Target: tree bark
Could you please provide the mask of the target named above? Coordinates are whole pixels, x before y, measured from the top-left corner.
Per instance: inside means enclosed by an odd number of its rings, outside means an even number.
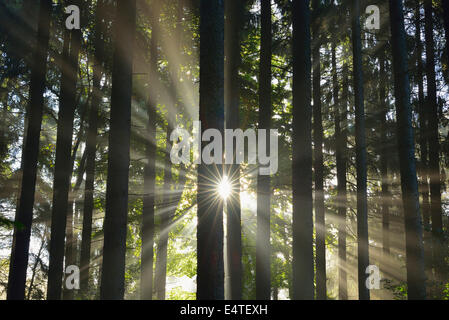
[[[76,104],[76,89],[78,73],[78,61],[81,42],[81,30],[75,30],[71,31],[65,30],[67,37],[64,44],[63,61],[67,61],[62,66],[60,97],[57,130],[57,135],[53,191],[53,202],[51,222],[51,232],[49,256],[49,264],[47,294],[47,300],[61,300],[62,280],[64,273],[64,255],[67,217],[68,209],[68,197],[70,186],[70,181],[73,169],[71,158],[73,127],[73,123]],[[79,1],[74,2],[80,8],[81,2]]]
[[[390,255],[390,204],[392,196],[389,189],[388,168],[388,160],[389,154],[387,136],[387,121],[388,105],[386,88],[385,86],[388,80],[388,78],[385,67],[386,63],[385,58],[385,54],[383,51],[380,53],[379,64],[379,100],[381,106],[380,119],[380,140],[382,144],[380,152],[380,164],[381,186],[381,201],[382,223],[382,250],[385,256]],[[383,46],[380,50],[385,50]]]
[[[325,210],[324,195],[324,177],[323,154],[323,131],[321,97],[321,90],[320,49],[321,45],[320,28],[320,21],[319,17],[320,11],[320,1],[314,0],[312,4],[313,6],[313,20],[312,24],[314,41],[312,50],[313,62],[313,110],[314,154],[315,194],[315,212],[316,234],[316,298],[319,300],[327,300],[326,287],[326,248],[325,244],[326,236]]]
[[[343,89],[346,93],[343,97],[344,112],[340,115],[340,105],[338,81],[338,76],[336,56],[335,39],[332,47],[331,60],[333,72],[333,87],[334,107],[335,129],[336,151],[337,185],[337,199],[338,231],[338,284],[338,295],[340,300],[347,300],[348,296],[347,291],[346,239],[346,211],[347,201],[346,186],[347,182],[346,173],[347,157],[346,153],[347,143],[346,128],[342,129],[342,125],[346,124],[346,105],[348,80],[347,68],[347,64],[344,64],[343,80],[344,82]],[[342,116],[345,116],[342,122]]]
[[[419,189],[422,199],[422,203],[421,207],[423,220],[423,232],[425,269],[431,273],[432,265],[432,255],[431,236],[429,232],[431,229],[431,217],[429,181],[429,173],[428,169],[429,164],[428,157],[429,152],[428,133],[428,117],[426,107],[426,102],[424,94],[424,89],[423,64],[422,57],[423,47],[421,39],[421,1],[417,0],[415,11],[415,31],[416,53],[416,59],[418,95],[418,110],[419,138],[418,142],[420,151],[420,158],[417,169],[420,177]]]
[[[421,218],[419,206],[419,198],[414,155],[414,140],[411,120],[412,116],[410,104],[410,90],[409,83],[407,54],[402,1],[390,0],[390,19],[392,39],[393,65],[397,122],[397,131],[401,180],[401,185],[405,222],[406,244],[406,263],[407,273],[408,299],[425,299],[426,296],[423,251]]]
[[[226,59],[225,80],[225,105],[226,129],[235,129],[240,128],[240,84],[239,69],[241,64],[240,47],[241,38],[240,34],[243,28],[243,18],[244,2],[241,0],[225,0],[226,19],[225,40]],[[237,164],[230,164],[227,169],[228,181],[231,182],[232,191],[226,203],[227,215],[227,255],[229,278],[229,298],[232,300],[242,300],[242,283],[243,279],[242,262],[242,242],[240,188],[240,166]]]
[[[147,162],[144,168],[144,190],[142,220],[142,240],[141,263],[141,290],[140,294],[142,300],[152,300],[154,286],[153,281],[154,261],[155,207],[155,189],[156,167],[156,128],[157,94],[150,93],[147,102],[147,112],[148,116],[147,131],[147,138],[145,144],[145,150]],[[153,12],[150,13],[150,21],[152,32],[150,47],[149,80],[150,86],[156,87],[159,81],[158,68],[158,60],[159,27],[160,1],[153,2]],[[157,271],[155,280],[157,285],[159,277]],[[156,286],[156,291],[160,297]]]
[[[113,59],[111,109],[110,122],[108,168],[106,199],[106,209],[104,223],[104,243],[100,295],[100,299],[115,300],[124,299],[124,286],[126,243],[128,204],[128,188],[131,112],[133,57],[133,50],[135,39],[136,17],[136,0],[118,1],[116,10],[115,33],[115,50]]]
[[[293,30],[293,121],[292,125],[293,133],[293,142],[292,180],[293,204],[293,299],[314,299],[314,274],[313,239],[313,211],[312,188],[312,150],[311,127],[312,118],[311,101],[311,56],[309,0],[292,0]]]
[[[271,278],[270,265],[271,259],[270,236],[271,189],[270,182],[270,175],[257,175],[257,229],[256,252],[256,300],[270,300],[271,292]],[[261,0],[261,33],[259,79],[259,129],[265,129],[269,132],[271,125],[272,106],[271,105],[271,55],[272,47],[271,43],[272,39],[271,32],[271,0]],[[266,140],[267,152],[269,152],[269,136],[267,133]]]
[[[222,165],[216,164],[207,164],[201,163],[198,168],[197,210],[198,214],[197,237],[197,299],[201,300],[210,299],[224,299],[223,229],[223,202],[217,199],[215,188],[210,187],[211,182],[218,184],[223,174]],[[224,119],[224,8],[222,0],[201,0],[200,5],[200,108],[201,134],[208,129],[216,129],[220,131],[223,137]],[[200,142],[204,148],[206,143]]]
[[[87,299],[89,296],[89,280],[91,249],[92,222],[94,203],[95,162],[99,111],[102,98],[101,85],[101,80],[103,71],[104,51],[104,25],[102,21],[104,16],[104,0],[97,1],[95,20],[95,32],[93,78],[92,99],[89,112],[89,120],[86,145],[86,177],[84,193],[83,214],[83,221],[80,260],[80,293],[83,298]]]
[[[50,25],[52,6],[52,0],[41,0],[39,10],[37,42],[33,58],[30,87],[30,99],[28,113],[28,125],[24,139],[25,145],[23,151],[24,156],[22,165],[23,173],[19,201],[15,217],[15,221],[23,225],[21,228],[16,226],[14,230],[13,243],[11,253],[7,295],[7,300],[23,300],[25,296],[25,287],[29,248],[33,215],[33,209],[39,149],[39,143],[44,103],[44,96],[46,80],[47,62],[47,54],[49,42]]]
[[[440,149],[439,138],[439,122],[438,117],[437,94],[435,68],[435,54],[433,32],[434,30],[432,12],[432,0],[424,0],[425,18],[425,36],[426,58],[427,95],[429,154],[430,200],[431,219],[432,223],[431,226],[434,243],[433,244],[433,263],[436,269],[441,268],[443,262],[442,251],[442,238],[443,236],[441,192],[441,186],[439,156]]]
[[[362,50],[361,41],[360,10],[360,0],[352,0],[352,13],[351,17],[352,23],[353,64],[353,74],[355,101],[355,119],[356,161],[357,183],[357,227],[358,249],[358,287],[360,300],[370,300],[370,294],[368,289],[365,284],[366,275],[365,271],[369,264],[368,222],[367,191],[367,161],[366,150],[365,127],[364,93],[363,86]]]

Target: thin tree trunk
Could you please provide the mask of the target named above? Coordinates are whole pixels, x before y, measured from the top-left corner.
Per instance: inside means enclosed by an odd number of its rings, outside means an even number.
[[[270,266],[271,262],[270,233],[270,216],[271,208],[270,199],[271,195],[270,176],[258,174],[257,181],[257,229],[256,252],[256,299],[261,300],[270,300],[271,292],[271,279]],[[271,124],[271,116],[272,112],[271,99],[271,43],[272,39],[271,34],[271,0],[261,0],[261,33],[259,83],[259,129],[265,129],[269,131]],[[267,152],[269,152],[269,136],[267,133],[266,138]]]
[[[45,230],[42,241],[35,259],[36,259],[34,264],[32,268],[32,274],[29,285],[27,295],[27,300],[30,300],[34,284],[34,282],[36,274],[37,267],[41,260],[41,255],[46,243],[46,230]]]
[[[202,163],[198,168],[197,210],[198,214],[197,237],[197,299],[224,299],[223,229],[223,201],[217,201],[215,189],[210,187],[211,180],[218,184],[223,174],[222,165],[216,164],[209,165]],[[223,137],[224,119],[224,8],[222,0],[201,0],[200,7],[200,108],[201,135],[208,129],[215,129],[220,131]],[[204,148],[206,143],[200,142]]]
[[[131,111],[132,85],[133,57],[136,23],[136,0],[128,1],[118,1],[116,10],[115,33],[115,50],[113,59],[111,109],[110,121],[109,144],[108,171],[106,197],[106,209],[104,223],[104,244],[100,295],[101,299],[113,300],[124,299],[124,285],[128,204],[128,189]]]
[[[240,83],[239,70],[241,62],[240,49],[240,35],[243,28],[243,18],[244,2],[241,0],[225,0],[226,18],[225,41],[226,59],[225,82],[225,103],[226,129],[236,129],[240,127],[239,111],[240,107]],[[226,203],[227,215],[227,255],[229,278],[229,298],[232,300],[238,300],[242,299],[242,242],[240,190],[240,166],[237,164],[231,164],[227,169],[228,181],[231,182],[232,191]],[[234,160],[236,155],[234,149]]]
[[[76,176],[76,181],[73,188],[69,185],[68,207],[67,216],[66,233],[65,256],[65,266],[74,265],[79,265],[77,262],[77,238],[74,231],[77,222],[74,216],[79,206],[78,192],[82,183],[85,170],[86,160],[86,151],[84,151],[81,157]],[[84,134],[85,107],[84,106],[80,118],[80,126],[76,140],[71,155],[71,163],[70,167],[73,168],[80,143],[81,143],[81,139]],[[63,300],[73,300],[75,294],[74,290],[65,288],[63,288]],[[89,101],[89,96],[86,100]]]
[[[415,31],[416,53],[417,80],[418,90],[418,104],[419,126],[419,136],[420,160],[418,163],[418,172],[421,180],[419,185],[422,201],[423,230],[425,265],[426,270],[431,274],[432,268],[432,257],[431,236],[428,232],[431,230],[430,221],[431,212],[429,195],[430,195],[428,179],[429,179],[428,172],[428,156],[429,152],[428,139],[428,129],[426,103],[424,93],[424,87],[423,66],[422,55],[423,47],[421,39],[421,10],[420,0],[417,0],[415,11]]]
[[[347,291],[347,276],[346,253],[346,196],[346,139],[347,141],[346,134],[342,132],[342,123],[340,111],[340,102],[338,92],[339,92],[335,42],[335,40],[331,47],[333,78],[333,91],[334,107],[335,129],[336,151],[337,185],[337,198],[338,228],[338,281],[338,295],[340,300],[347,300],[348,296]],[[344,67],[345,69],[343,73],[345,85],[343,87],[347,86],[347,66],[345,63]],[[342,98],[347,100],[347,95]],[[344,107],[346,110],[346,101]],[[346,118],[346,113],[343,114]]]
[[[155,214],[155,194],[156,162],[156,125],[157,95],[150,93],[147,103],[147,112],[148,116],[147,131],[147,136],[145,148],[147,162],[144,168],[144,190],[142,220],[142,241],[141,264],[141,299],[146,300],[152,300],[153,296],[153,284],[154,244],[155,224],[154,220]],[[149,82],[150,86],[156,87],[159,80],[158,75],[158,58],[159,24],[158,22],[161,3],[158,1],[153,2],[154,10],[150,16],[150,20],[152,31],[152,35],[150,45]],[[155,280],[157,285],[158,278],[158,274]]]
[[[78,192],[80,188],[82,183],[85,170],[86,160],[86,151],[84,151],[79,164],[75,185],[70,192],[68,203],[67,223],[66,230],[65,262],[66,266],[72,265],[76,265],[77,261],[77,255],[76,251],[77,247],[76,240],[76,236],[74,232],[74,225],[77,223],[74,220],[74,214],[77,210],[79,200],[77,200]],[[71,289],[63,288],[63,300],[73,300],[75,292]],[[71,168],[74,164],[74,159],[72,156],[72,163]],[[75,204],[75,208],[73,208],[74,202]],[[73,153],[76,154],[76,151]]]
[[[47,54],[49,42],[50,22],[51,18],[52,4],[52,0],[41,0],[39,11],[37,43],[33,58],[30,87],[30,97],[29,108],[27,116],[29,120],[24,139],[23,160],[22,165],[23,171],[19,202],[16,213],[15,221],[21,224],[23,227],[15,227],[14,231],[10,262],[7,296],[8,300],[23,300],[25,296],[25,287],[29,248],[33,215],[33,209],[39,149],[39,142],[43,112],[47,65]]]
[[[68,197],[70,185],[70,178],[72,174],[71,157],[73,126],[74,115],[76,106],[76,88],[78,72],[78,60],[81,43],[81,34],[80,30],[75,30],[71,31],[65,30],[70,39],[66,38],[65,41],[69,41],[70,49],[64,44],[63,60],[68,62],[63,64],[61,79],[60,100],[58,118],[56,150],[53,189],[53,202],[51,222],[51,232],[49,256],[49,265],[47,295],[47,299],[52,300],[57,300],[61,299],[62,282],[64,271],[64,254],[68,205]],[[80,1],[75,1],[76,5],[80,6]]]
[[[315,149],[314,150],[315,198],[315,212],[316,234],[316,298],[319,300],[327,300],[326,287],[326,247],[325,243],[326,237],[325,209],[324,196],[324,177],[323,154],[323,133],[321,97],[321,90],[320,49],[321,45],[319,12],[320,14],[320,5],[318,0],[313,0],[313,33],[314,41],[312,50],[313,62],[313,127],[314,137],[313,135]]]
[[[185,175],[180,171],[180,185],[182,186],[179,195],[174,188],[174,180],[172,172],[172,165],[170,159],[171,144],[169,143],[170,139],[170,135],[176,124],[176,118],[172,112],[168,111],[167,116],[167,127],[166,136],[167,141],[164,165],[164,190],[159,236],[157,244],[155,279],[155,290],[157,299],[164,300],[166,293],[167,254],[168,246],[169,234],[171,227],[171,223],[175,215],[178,204],[181,198],[185,183]],[[177,103],[178,112],[183,111],[183,103],[179,98],[181,87],[179,79],[181,70],[179,63],[175,62],[175,67],[173,72],[176,76],[172,77],[172,90],[174,89],[173,95]],[[182,41],[183,39],[181,26],[182,22],[184,6],[184,1],[179,1],[177,11],[175,34],[177,39],[179,52],[182,52]]]
[[[9,153],[8,154],[9,145],[8,147],[9,139],[8,135],[9,130],[8,111],[8,100],[9,96],[8,92],[10,83],[11,82],[9,79],[5,81],[6,83],[5,87],[0,86],[0,97],[2,105],[2,118],[0,121],[0,167],[2,162],[6,159]]]
[[[171,206],[173,205],[173,182],[172,167],[170,159],[170,153],[171,147],[169,142],[173,123],[172,120],[168,120],[166,132],[167,141],[165,153],[164,170],[164,188],[163,201],[161,205],[161,218],[159,236],[157,244],[157,256],[155,278],[155,289],[158,300],[165,300],[166,284],[167,252],[168,242],[170,228],[170,223],[176,210],[172,210]],[[171,119],[170,115],[168,115]]]
[[[425,18],[425,35],[426,57],[427,93],[428,126],[429,152],[429,166],[431,210],[432,230],[432,234],[434,239],[433,248],[433,263],[437,271],[441,267],[443,262],[442,253],[442,240],[443,232],[442,227],[441,186],[439,156],[440,147],[439,140],[439,122],[438,117],[437,94],[435,68],[435,54],[433,34],[434,28],[433,29],[432,4],[431,0],[424,0]]]
[[[186,179],[184,172],[181,171],[178,183],[179,187],[172,190],[170,195],[166,197],[164,203],[165,207],[163,215],[167,217],[163,224],[161,222],[159,238],[157,246],[155,278],[155,288],[157,299],[164,300],[166,293],[166,280],[167,260],[168,238],[170,229],[170,225],[173,220],[185,187]],[[173,185],[173,177],[171,176],[169,181],[171,181],[169,184]]]
[[[389,189],[388,168],[388,160],[389,154],[387,136],[387,121],[388,105],[386,88],[385,87],[388,80],[385,67],[386,62],[384,52],[380,52],[379,65],[380,69],[379,74],[379,98],[381,107],[380,118],[380,140],[382,145],[380,152],[380,164],[381,186],[381,201],[382,223],[382,250],[385,256],[390,255],[390,204],[392,196]],[[385,46],[380,49],[385,50]]]
[[[353,55],[353,74],[355,101],[355,119],[356,161],[357,183],[357,227],[358,249],[358,287],[360,300],[370,300],[370,295],[369,290],[365,284],[366,276],[365,271],[369,264],[368,222],[367,193],[367,161],[366,150],[365,127],[364,93],[363,86],[362,52],[361,39],[360,12],[360,0],[352,0],[352,33]]]
[[[422,235],[422,223],[419,206],[419,197],[414,154],[414,140],[412,126],[412,115],[410,103],[410,89],[409,85],[407,53],[403,9],[402,1],[390,0],[390,19],[392,39],[393,65],[397,122],[397,131],[403,205],[405,220],[406,246],[406,259],[408,294],[408,299],[425,299],[426,295]]]
[[[341,119],[341,130],[340,141],[338,142],[339,148],[342,152],[341,157],[341,178],[340,176],[341,186],[339,191],[340,197],[339,195],[341,205],[338,214],[341,219],[341,223],[339,231],[339,258],[344,269],[340,276],[339,283],[342,289],[341,293],[341,297],[347,299],[348,294],[347,291],[347,260],[346,256],[347,248],[346,244],[347,232],[347,227],[346,218],[348,202],[347,199],[347,178],[348,152],[347,144],[348,138],[348,106],[350,102],[349,97],[349,72],[348,63],[344,63],[343,68],[343,86],[342,95],[343,99]]]
[[[293,0],[292,6],[293,22],[293,126],[293,148],[292,175],[293,209],[293,299],[314,299],[314,274],[313,239],[313,210],[312,187],[312,150],[311,127],[312,118],[311,101],[311,62],[310,23],[309,0]]]
[[[104,16],[104,0],[97,1],[95,20],[95,31],[93,79],[92,99],[89,112],[89,119],[86,146],[86,177],[84,193],[82,237],[81,242],[80,265],[80,293],[83,298],[87,299],[89,296],[89,280],[91,249],[92,222],[94,202],[95,162],[99,111],[102,98],[101,85],[101,80],[103,72],[104,50],[104,39],[105,27],[102,21]]]

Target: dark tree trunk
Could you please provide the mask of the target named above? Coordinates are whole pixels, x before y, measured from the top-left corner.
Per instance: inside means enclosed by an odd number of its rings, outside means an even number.
[[[366,150],[365,127],[364,93],[363,86],[362,52],[361,39],[360,12],[360,0],[352,0],[352,13],[351,17],[352,23],[353,64],[353,74],[355,101],[355,119],[356,161],[357,183],[357,227],[358,249],[358,287],[360,300],[370,300],[370,294],[368,289],[365,284],[366,276],[365,271],[369,264],[368,222],[367,193],[367,161]]]
[[[319,300],[326,300],[327,296],[326,291],[326,248],[325,244],[326,236],[324,193],[324,178],[323,155],[323,133],[321,97],[321,91],[320,48],[321,44],[320,29],[320,21],[319,17],[320,9],[320,5],[318,0],[314,0],[312,4],[313,6],[313,46],[312,50],[313,62],[313,127],[314,137],[313,135],[315,149],[314,149],[315,197],[315,212],[316,234],[316,298]]]
[[[314,268],[313,245],[313,211],[312,188],[312,150],[311,127],[312,116],[311,103],[311,64],[310,21],[309,0],[293,0],[292,6],[293,24],[293,120],[292,128],[293,132],[293,148],[292,177],[293,207],[293,299],[314,299]]]
[[[86,177],[84,194],[83,215],[83,221],[81,247],[80,262],[80,293],[83,298],[89,298],[89,279],[91,251],[92,222],[94,203],[95,162],[99,111],[102,99],[101,86],[101,81],[103,69],[104,51],[104,41],[102,37],[104,34],[104,25],[102,21],[104,16],[104,0],[97,1],[95,20],[95,31],[93,79],[92,99],[89,112],[89,119],[86,146]]]
[[[426,295],[423,252],[421,216],[420,217],[418,186],[416,174],[414,151],[414,140],[411,120],[412,116],[410,102],[410,89],[409,85],[407,53],[403,9],[402,1],[390,0],[390,19],[392,39],[393,65],[397,122],[397,131],[401,180],[401,184],[405,222],[406,244],[406,263],[407,273],[408,299],[425,299]]]
[[[271,292],[271,282],[270,263],[271,259],[270,236],[270,214],[271,208],[270,199],[271,195],[270,176],[259,174],[257,178],[257,229],[256,252],[256,299],[261,300],[270,300]],[[261,36],[259,78],[259,129],[265,129],[269,131],[271,124],[271,116],[272,112],[271,99],[271,43],[272,39],[271,32],[271,0],[261,0]],[[267,133],[266,138],[267,152],[269,152],[269,136]]]
[[[197,197],[198,215],[197,238],[197,299],[203,300],[208,299],[224,299],[223,229],[223,201],[217,201],[215,189],[210,186],[213,180],[218,184],[223,174],[222,165],[214,164],[208,165],[203,163],[198,166],[198,186]],[[202,133],[208,129],[216,129],[220,131],[223,137],[224,119],[224,8],[222,0],[201,0],[200,7],[200,115]],[[206,143],[199,142],[205,147]]]
[[[50,25],[52,6],[52,0],[41,0],[40,5],[38,23],[38,31],[36,48],[33,57],[33,62],[31,74],[30,91],[30,99],[28,113],[28,125],[24,139],[25,144],[23,150],[23,160],[22,164],[23,172],[19,201],[16,213],[15,221],[21,224],[21,228],[15,227],[10,261],[10,265],[7,294],[7,299],[12,300],[23,300],[25,296],[25,288],[32,220],[38,157],[39,151],[39,141],[41,128],[47,67],[47,55],[49,40]]]
[[[431,272],[432,264],[432,258],[431,236],[428,232],[431,230],[430,223],[430,218],[431,212],[429,195],[430,195],[428,179],[429,179],[428,172],[428,156],[429,152],[428,145],[428,129],[426,103],[424,93],[423,63],[422,58],[423,47],[421,39],[421,8],[420,1],[418,0],[416,4],[415,13],[415,31],[416,53],[416,76],[418,88],[419,142],[420,156],[420,160],[417,167],[420,179],[419,187],[422,199],[422,206],[421,206],[424,228],[423,232],[425,263],[425,268]]]
[[[67,217],[68,209],[68,197],[70,186],[70,182],[73,169],[71,158],[73,127],[73,123],[76,104],[76,88],[78,72],[78,61],[81,42],[81,34],[80,30],[75,30],[71,31],[65,30],[66,35],[64,47],[61,80],[60,98],[57,129],[57,135],[53,191],[53,202],[51,222],[51,233],[49,255],[49,264],[47,294],[47,300],[61,300],[62,280],[64,273],[64,255]],[[75,1],[76,5],[80,6],[80,1]]]
[[[226,19],[225,40],[226,59],[225,82],[225,103],[226,125],[226,129],[236,129],[240,127],[240,121],[239,117],[240,107],[240,83],[239,70],[241,62],[240,51],[240,34],[243,27],[243,16],[244,2],[241,0],[225,0]],[[232,185],[232,192],[226,203],[227,215],[227,255],[229,279],[229,299],[234,300],[238,300],[242,299],[242,242],[240,190],[240,166],[237,164],[230,164],[227,169],[228,178]]]
[[[428,126],[429,152],[429,166],[431,210],[432,230],[432,234],[434,239],[433,252],[433,263],[437,270],[440,268],[443,261],[442,254],[442,240],[443,232],[442,228],[441,185],[439,159],[440,144],[439,143],[439,122],[438,117],[437,94],[435,68],[435,54],[433,32],[434,30],[432,12],[432,0],[424,0],[425,18],[425,35],[426,57],[427,93]]]
[[[136,19],[136,0],[118,1],[117,5],[115,27],[115,49],[113,61],[111,107],[109,141],[108,171],[106,197],[106,209],[104,223],[104,244],[100,294],[100,298],[109,300],[124,299],[124,286],[126,243],[128,204],[128,189],[131,111],[133,59],[133,49],[135,37]]]
[[[1,86],[0,89],[0,97],[2,105],[1,115],[2,119],[0,119],[0,167],[2,166],[2,162],[6,159],[9,153],[8,151],[10,142],[9,135],[9,128],[10,124],[8,120],[8,103],[9,95],[7,91],[9,89],[10,81],[6,79],[6,83],[5,87]]]

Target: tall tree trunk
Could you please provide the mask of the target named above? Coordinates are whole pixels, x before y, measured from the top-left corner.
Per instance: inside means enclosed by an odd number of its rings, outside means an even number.
[[[155,279],[155,288],[157,299],[164,300],[166,293],[167,252],[168,248],[169,233],[171,229],[171,223],[175,215],[178,204],[183,192],[185,183],[185,175],[180,170],[180,181],[181,189],[179,194],[174,188],[175,181],[172,172],[172,165],[170,159],[171,144],[169,143],[170,139],[170,135],[176,124],[176,117],[174,113],[169,110],[167,113],[167,129],[166,134],[167,140],[164,167],[164,188],[163,201],[161,211],[161,217],[159,237],[157,244]],[[171,86],[170,90],[174,90],[173,95],[176,101],[177,112],[182,112],[184,107],[180,97],[181,85],[179,79],[181,76],[181,68],[179,62],[174,61],[174,67],[171,72],[173,73]],[[179,1],[177,11],[175,32],[174,32],[178,45],[179,53],[182,49],[183,31],[182,26],[184,5],[184,1]]]
[[[351,17],[352,23],[353,64],[353,74],[355,101],[355,119],[356,161],[357,183],[357,227],[358,249],[358,287],[360,300],[370,300],[370,294],[368,289],[365,285],[366,275],[365,271],[369,264],[368,222],[367,193],[367,161],[366,150],[365,127],[364,93],[363,86],[362,48],[361,43],[360,8],[360,0],[352,0],[352,13]]]
[[[51,18],[52,4],[52,0],[41,0],[39,10],[37,43],[33,58],[30,87],[30,99],[28,111],[28,125],[24,139],[23,158],[22,166],[23,173],[19,200],[15,218],[16,222],[20,223],[22,227],[15,227],[14,231],[10,262],[7,296],[8,300],[23,300],[25,296],[25,288],[32,220],[38,157],[39,151],[39,143],[44,102],[44,96],[46,80],[47,63],[47,54],[49,42],[50,22]]]
[[[347,203],[346,188],[346,146],[347,140],[345,132],[342,129],[342,123],[340,111],[340,102],[339,95],[338,74],[336,56],[335,39],[331,49],[331,59],[333,74],[333,91],[334,107],[335,129],[336,153],[337,183],[337,199],[338,229],[338,284],[338,295],[340,300],[347,300],[348,296],[347,291],[347,276],[346,253],[346,207]],[[344,63],[345,72],[343,72],[344,80],[344,91],[348,84],[347,81],[347,65]],[[344,108],[346,109],[346,102],[347,96],[344,96],[342,100],[344,101]],[[343,115],[346,119],[346,114],[344,111]]]
[[[240,121],[239,117],[240,107],[240,84],[239,69],[241,64],[240,41],[241,43],[240,35],[243,28],[243,18],[244,2],[241,0],[225,0],[226,19],[225,40],[226,59],[225,80],[225,105],[226,129],[236,129],[240,127]],[[242,268],[242,240],[240,190],[240,166],[237,164],[230,164],[227,169],[228,181],[231,182],[232,191],[226,203],[227,215],[227,255],[229,278],[229,298],[232,300],[238,300],[242,299],[242,279],[243,275]],[[234,149],[234,160],[236,155]]]
[[[126,243],[128,204],[128,188],[131,112],[133,57],[136,22],[136,0],[117,1],[115,28],[115,50],[113,59],[111,109],[110,121],[109,144],[108,171],[106,197],[106,209],[104,223],[104,242],[100,298],[109,300],[124,299],[124,286]]]
[[[418,172],[421,180],[419,186],[422,199],[422,207],[423,224],[424,228],[423,232],[425,264],[425,268],[431,273],[432,265],[432,256],[431,237],[428,232],[431,230],[430,223],[430,218],[431,212],[429,195],[430,195],[428,179],[429,179],[428,172],[428,156],[429,152],[428,139],[428,129],[426,103],[424,93],[423,63],[422,58],[423,47],[421,39],[421,0],[416,0],[415,17],[415,32],[416,54],[416,74],[418,89],[418,104],[419,126],[419,136],[420,160],[418,163]]]
[[[339,258],[343,267],[344,271],[340,274],[339,285],[341,295],[342,298],[347,299],[348,295],[347,290],[347,260],[346,256],[347,248],[346,242],[347,234],[347,229],[346,216],[348,203],[347,198],[347,178],[348,152],[347,144],[348,138],[348,116],[349,94],[349,69],[348,64],[346,61],[343,66],[343,87],[342,94],[343,100],[341,118],[341,131],[340,138],[338,142],[339,149],[341,150],[341,168],[340,170],[341,174],[340,178],[341,184],[339,191],[340,204],[341,204],[338,214],[341,218],[341,222],[339,232]]]
[[[390,21],[392,38],[393,66],[395,90],[395,95],[397,119],[397,131],[403,205],[405,220],[406,246],[406,263],[407,273],[408,299],[425,299],[426,296],[423,251],[421,218],[419,206],[419,198],[414,155],[414,140],[411,120],[412,116],[410,102],[410,92],[408,72],[408,66],[402,1],[390,0]]]
[[[83,298],[87,299],[89,296],[89,279],[91,251],[92,222],[94,203],[95,162],[99,111],[102,99],[101,84],[101,80],[103,71],[104,51],[104,25],[102,21],[104,16],[104,0],[99,0],[97,4],[95,16],[95,32],[93,78],[92,99],[89,112],[89,119],[86,146],[86,177],[84,193],[82,234],[80,260],[80,293]]]
[[[389,111],[387,97],[386,86],[388,79],[385,67],[386,63],[384,50],[386,49],[383,45],[380,49],[381,51],[379,59],[379,100],[381,108],[380,117],[380,140],[382,145],[380,149],[380,164],[381,186],[381,201],[382,223],[382,250],[385,256],[390,255],[390,204],[392,196],[389,189],[388,170],[388,160],[389,154],[387,136],[387,114]]]
[[[431,210],[432,230],[432,234],[434,239],[433,250],[433,263],[436,269],[440,269],[443,261],[442,254],[442,239],[443,233],[442,228],[441,185],[439,159],[440,144],[439,143],[439,124],[438,117],[437,94],[435,68],[435,56],[433,32],[432,0],[424,0],[425,18],[425,36],[426,58],[427,94],[428,125],[429,153],[429,166]]]
[[[197,210],[198,214],[197,237],[197,299],[224,299],[223,229],[223,201],[217,201],[215,189],[210,186],[212,180],[219,184],[223,174],[222,165],[201,163],[198,168]],[[200,5],[200,117],[202,134],[208,129],[215,129],[220,131],[223,137],[224,119],[224,8],[222,0],[201,0]],[[202,148],[207,144],[200,141]]]
[[[271,280],[270,265],[271,259],[270,236],[270,216],[271,208],[270,199],[271,195],[270,176],[258,174],[257,181],[257,229],[256,252],[256,299],[261,300],[270,300],[271,292]],[[272,111],[271,100],[271,46],[272,37],[271,34],[271,0],[261,0],[261,33],[260,56],[259,79],[259,129],[265,129],[269,131],[271,124]],[[266,138],[267,152],[269,152],[269,136],[267,133]]]
[[[315,147],[314,151],[315,195],[315,212],[316,234],[316,298],[319,300],[326,300],[327,296],[326,291],[326,248],[325,244],[326,236],[325,210],[324,195],[324,177],[323,154],[323,131],[321,103],[321,91],[320,48],[321,44],[320,29],[320,21],[319,17],[320,9],[320,1],[314,0],[312,4],[313,6],[313,19],[312,23],[313,33],[313,45],[312,49],[313,63],[313,130],[314,134],[313,138]]]
[[[293,120],[292,128],[293,132],[293,142],[292,180],[293,204],[293,299],[314,299],[314,267],[313,244],[313,211],[312,188],[312,150],[311,127],[312,114],[311,105],[311,62],[310,21],[309,0],[293,0],[292,6],[293,24]]]
[[[73,170],[71,158],[73,127],[73,123],[76,104],[76,88],[78,72],[78,61],[81,42],[81,31],[76,29],[72,31],[65,31],[68,36],[64,42],[68,41],[70,48],[64,43],[63,61],[67,61],[62,66],[60,98],[58,118],[56,150],[53,189],[53,202],[51,222],[51,232],[49,256],[49,263],[47,297],[48,300],[61,300],[62,280],[64,273],[64,254],[66,230],[66,225],[68,209],[68,197],[72,172]],[[81,4],[79,0],[75,2],[78,8]]]
[[[155,90],[148,96],[147,107],[148,120],[147,127],[147,138],[145,144],[145,150],[147,162],[144,168],[144,190],[142,220],[142,240],[141,263],[141,299],[146,300],[152,300],[153,296],[153,281],[154,247],[155,221],[154,222],[155,212],[155,189],[156,167],[156,128],[157,94],[153,94]],[[150,47],[149,80],[149,85],[155,88],[159,80],[158,71],[158,60],[159,27],[160,1],[153,1],[153,12],[150,13],[150,21],[152,32]],[[159,278],[156,271],[156,285]],[[160,297],[158,292],[158,299]]]

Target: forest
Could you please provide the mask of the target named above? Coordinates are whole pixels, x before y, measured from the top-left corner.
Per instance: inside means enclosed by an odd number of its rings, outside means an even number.
[[[0,300],[449,300],[449,193],[447,189],[449,161],[449,0],[0,0]]]

